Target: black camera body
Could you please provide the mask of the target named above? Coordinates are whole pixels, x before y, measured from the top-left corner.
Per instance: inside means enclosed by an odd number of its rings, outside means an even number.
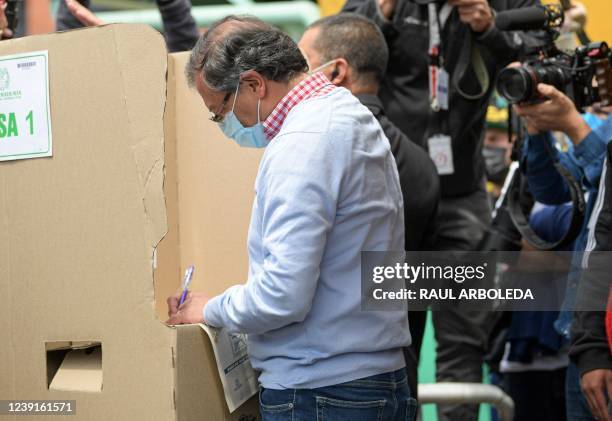
[[[547,32],[547,41],[545,45],[524,59],[520,67],[512,67],[502,70],[498,76],[497,87],[499,93],[512,103],[536,103],[544,100],[537,90],[538,83],[553,85],[573,100],[578,110],[582,111],[595,102],[600,102],[603,107],[612,103],[612,52],[605,42],[593,42],[579,47],[570,55],[555,48],[554,40],[558,35],[557,28],[563,23],[563,10],[551,5],[524,9],[509,18],[502,15],[502,29],[533,29],[538,25]],[[522,18],[525,22],[524,27],[520,24]],[[597,82],[597,86],[593,86],[594,78]]]
[[[497,87],[499,93],[512,103],[535,103],[543,100],[537,90],[537,83],[543,83],[554,86],[573,100],[577,108],[581,111],[595,102],[600,102],[604,106],[609,105],[611,100],[609,87],[612,80],[612,74],[609,69],[612,58],[611,51],[605,42],[595,42],[585,46],[578,47],[573,55],[562,53],[547,57],[535,57],[526,59],[520,67],[507,68],[501,71],[498,78]],[[594,77],[598,82],[596,87],[592,86]]]

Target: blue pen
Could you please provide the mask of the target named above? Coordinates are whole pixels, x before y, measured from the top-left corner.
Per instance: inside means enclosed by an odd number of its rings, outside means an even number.
[[[192,265],[186,269],[183,281],[183,292],[180,299],[179,306],[183,304],[187,296],[190,283],[191,282],[194,270],[194,266]]]

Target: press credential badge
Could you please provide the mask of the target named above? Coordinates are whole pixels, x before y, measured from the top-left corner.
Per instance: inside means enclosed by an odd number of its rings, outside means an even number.
[[[430,156],[436,166],[439,175],[449,175],[454,173],[453,153],[451,143],[451,137],[447,135],[435,135],[428,139],[428,147]]]
[[[49,101],[48,50],[0,57],[0,161],[23,159],[52,156],[52,142]]]

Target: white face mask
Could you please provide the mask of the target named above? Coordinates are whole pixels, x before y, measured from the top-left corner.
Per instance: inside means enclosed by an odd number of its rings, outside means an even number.
[[[265,135],[262,123],[260,119],[260,114],[259,109],[261,100],[258,100],[257,109],[257,118],[258,122],[254,126],[248,127],[244,127],[240,122],[234,113],[235,106],[239,91],[240,84],[239,82],[236,89],[231,111],[224,117],[222,121],[218,123],[220,128],[227,137],[232,139],[239,145],[243,147],[259,148],[263,148],[267,146],[269,142]]]

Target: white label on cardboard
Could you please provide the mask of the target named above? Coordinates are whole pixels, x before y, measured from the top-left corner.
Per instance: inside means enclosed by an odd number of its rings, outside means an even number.
[[[444,135],[435,135],[428,139],[428,147],[430,156],[436,166],[439,175],[448,175],[454,173],[454,169],[453,156],[450,136]]]
[[[48,51],[38,51],[14,55],[0,57],[0,161],[24,159],[52,156],[52,142],[49,99]]]
[[[221,381],[223,386],[226,400],[230,414],[234,411],[250,398],[257,393],[259,389],[257,375],[250,363],[248,355],[246,335],[229,333],[224,329],[218,329],[202,324],[201,325],[202,329],[208,334],[213,348]]]

